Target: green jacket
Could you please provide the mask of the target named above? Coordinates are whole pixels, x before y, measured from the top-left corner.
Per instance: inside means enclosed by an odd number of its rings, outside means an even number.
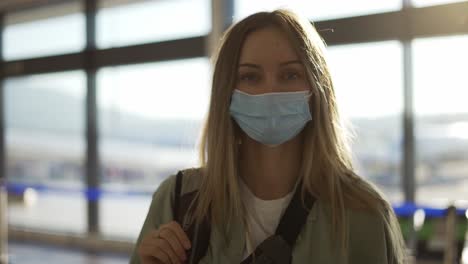
[[[331,243],[330,228],[330,220],[327,213],[327,206],[319,199],[314,204],[308,216],[306,223],[298,237],[293,250],[292,263],[311,263],[315,264],[336,263],[361,264],[369,263],[376,264],[388,264],[386,238],[382,219],[373,214],[363,211],[347,210],[349,217],[349,252],[347,260],[337,254]],[[210,242],[205,256],[199,263],[241,263],[245,242],[245,230],[241,220],[237,218],[232,225],[227,228],[230,239],[229,245],[224,244],[220,231],[212,227]],[[154,194],[147,216],[135,246],[130,262],[132,264],[140,263],[136,250],[142,238],[151,230],[173,220],[172,206],[174,199],[175,175],[172,175],[162,183]],[[197,189],[199,185],[199,174],[196,169],[185,170],[181,194],[190,192]]]

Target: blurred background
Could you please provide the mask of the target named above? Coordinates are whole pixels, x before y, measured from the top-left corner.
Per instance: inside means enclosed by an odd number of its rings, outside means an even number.
[[[468,1],[434,0],[287,0],[1,0],[0,5],[0,179],[2,194],[0,198],[0,252],[3,263],[36,263],[126,263],[144,220],[154,191],[162,180],[181,169],[196,166],[198,161],[196,149],[200,130],[209,103],[211,71],[209,57],[226,27],[255,12],[283,7],[297,11],[312,21],[328,45],[328,57],[335,84],[340,109],[354,130],[353,154],[357,171],[380,188],[394,205],[409,249],[420,263],[468,263],[468,247],[465,242],[468,213],[468,27]],[[452,219],[447,207],[453,205],[456,209]]]

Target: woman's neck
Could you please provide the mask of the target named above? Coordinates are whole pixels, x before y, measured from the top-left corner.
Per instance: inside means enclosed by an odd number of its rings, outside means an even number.
[[[302,133],[291,140],[276,147],[272,147],[266,146],[246,136],[242,137],[242,143],[240,147],[240,160],[239,167],[241,176],[254,195],[263,200],[271,200],[283,197],[292,191],[296,182],[299,172],[302,159]]]

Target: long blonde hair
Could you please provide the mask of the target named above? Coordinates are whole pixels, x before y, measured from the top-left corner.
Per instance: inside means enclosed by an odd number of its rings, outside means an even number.
[[[240,132],[230,115],[229,109],[232,92],[236,85],[237,67],[243,43],[247,35],[256,30],[270,26],[278,27],[285,33],[305,67],[312,88],[311,109],[314,115],[313,121],[308,123],[304,129],[304,142],[300,177],[303,181],[302,192],[311,194],[330,205],[332,234],[345,253],[347,249],[347,225],[345,208],[370,210],[380,215],[384,222],[390,252],[394,259],[391,263],[402,263],[404,255],[404,244],[399,226],[391,206],[374,186],[358,176],[353,171],[351,160],[345,133],[340,120],[332,80],[325,58],[325,44],[311,23],[288,10],[276,10],[272,12],[262,12],[251,15],[228,29],[221,40],[221,44],[214,59],[214,68],[209,112],[201,138],[200,153],[202,181],[194,217],[199,221],[208,215],[211,223],[227,232],[225,222],[233,217],[245,218],[239,190],[238,163],[238,141]]]

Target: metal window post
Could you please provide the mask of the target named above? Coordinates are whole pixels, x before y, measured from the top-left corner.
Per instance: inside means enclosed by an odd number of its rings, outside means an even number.
[[[415,203],[415,139],[414,132],[413,81],[413,77],[412,44],[411,46],[412,36],[410,18],[406,11],[411,8],[411,0],[403,0],[403,11],[405,24],[404,25],[406,34],[404,35],[402,40],[403,50],[403,65],[404,87],[403,132],[403,144],[402,177],[402,184],[405,202],[410,203]],[[416,234],[414,228],[414,224],[413,217],[411,217],[408,244],[409,249],[414,253],[416,246]]]
[[[217,47],[220,40],[225,30],[233,23],[234,9],[234,0],[211,0],[211,27],[212,25],[211,32],[207,37],[206,42],[206,54],[209,58],[211,56]]]
[[[100,169],[99,165],[98,146],[97,110],[96,89],[96,74],[95,53],[96,47],[95,28],[96,4],[96,0],[85,0],[86,30],[86,49],[84,58],[87,81],[86,106],[86,142],[87,146],[86,157],[86,179],[88,191],[88,212],[87,217],[88,229],[88,233],[97,235],[99,231],[99,196],[95,196],[96,192],[95,192],[99,187]]]
[[[5,166],[6,162],[5,129],[5,113],[4,108],[5,104],[4,95],[4,75],[3,68],[1,68],[0,73],[0,264],[8,263],[8,216],[7,199],[8,199],[6,187],[6,171]],[[4,18],[4,14],[0,12],[0,62],[3,63],[3,36]]]

